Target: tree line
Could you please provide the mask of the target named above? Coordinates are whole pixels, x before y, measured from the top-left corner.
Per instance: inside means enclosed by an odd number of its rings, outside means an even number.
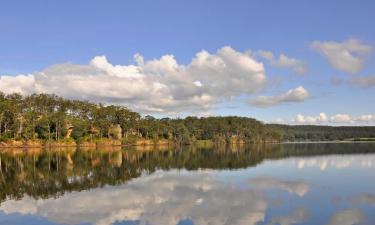
[[[293,125],[295,126],[288,125],[270,124],[269,127],[280,135],[280,139],[284,141],[325,141],[348,140],[372,140],[372,138],[375,138],[375,126],[326,126],[304,125]]]
[[[0,92],[0,141],[17,140],[63,141],[68,139],[79,142],[105,138],[120,139],[126,142],[139,139],[159,140],[164,139],[184,144],[190,144],[197,140],[212,140],[225,142],[229,140],[245,140],[251,142],[259,142],[279,138],[278,134],[261,122],[251,118],[233,116],[229,117],[187,117],[183,119],[177,118],[155,118],[149,115],[143,116],[123,106],[97,104],[89,101],[71,100],[49,94],[34,94],[27,96],[16,94],[5,94]]]
[[[123,106],[115,105],[106,105],[85,101],[67,99],[51,94],[34,94],[26,96],[18,94],[5,94],[0,92],[0,142],[5,142],[11,140],[17,140],[24,141],[35,140],[47,142],[60,142],[70,140],[77,143],[102,139],[118,139],[125,143],[133,143],[138,139],[157,140],[167,140],[183,144],[191,144],[198,140],[212,140],[216,143],[243,142],[255,143],[264,142],[315,140],[342,140],[350,138],[375,138],[375,127],[340,127],[318,126],[293,126],[287,125],[265,124],[252,118],[235,116],[217,117],[197,117],[189,116],[185,118],[156,118],[148,115],[144,116]]]

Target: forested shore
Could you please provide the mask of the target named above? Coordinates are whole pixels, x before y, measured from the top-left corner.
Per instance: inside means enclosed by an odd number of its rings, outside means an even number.
[[[123,106],[98,104],[86,101],[64,99],[55,95],[43,94],[35,94],[28,96],[23,96],[19,94],[6,95],[0,92],[0,141],[3,146],[49,146],[90,145],[139,145],[162,144],[193,144],[199,140],[208,140],[214,143],[270,142],[279,140],[279,135],[264,124],[252,118],[238,117],[207,117],[203,118],[193,117],[187,117],[183,119],[157,118],[150,116],[143,116]]]
[[[291,125],[269,124],[269,128],[280,135],[280,140],[285,141],[293,142],[308,141],[375,141],[375,126],[335,126],[301,125],[297,125],[291,126]]]
[[[73,146],[77,145],[86,146],[111,145],[188,145],[200,142],[218,144],[230,144],[261,143],[304,140],[342,140],[352,138],[375,138],[375,127],[339,127],[317,126],[296,126],[265,124],[252,118],[232,116],[220,117],[187,117],[182,119],[178,118],[155,118],[151,116],[144,116],[123,106],[98,104],[87,101],[71,100],[48,94],[36,94],[25,96],[18,94],[12,94],[6,95],[0,92],[0,147],[31,147],[54,146]]]

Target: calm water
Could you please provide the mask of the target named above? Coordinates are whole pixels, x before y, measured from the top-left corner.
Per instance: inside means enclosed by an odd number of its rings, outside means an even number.
[[[70,149],[55,151],[9,151],[0,153],[1,170],[0,179],[0,223],[9,225],[28,224],[42,225],[51,224],[84,224],[107,225],[111,224],[194,225],[309,224],[349,225],[354,224],[375,224],[375,143],[348,144],[301,144],[258,146],[227,149],[186,149],[164,150],[151,152],[115,149],[109,150],[80,150]]]

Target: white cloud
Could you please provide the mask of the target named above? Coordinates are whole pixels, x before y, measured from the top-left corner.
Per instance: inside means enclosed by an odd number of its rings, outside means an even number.
[[[328,61],[331,66],[339,70],[352,74],[357,73],[362,70],[364,64],[365,56],[372,51],[372,46],[361,43],[359,40],[354,39],[350,39],[343,42],[339,42],[327,41],[329,42],[314,41],[311,45],[312,48],[323,56]]]
[[[319,116],[313,117],[315,116],[305,116],[301,114],[298,114],[295,119],[294,121],[298,123],[304,124],[306,123],[310,124],[323,123],[327,122],[328,118],[326,114],[324,113],[320,113]]]
[[[352,123],[354,122],[352,116],[351,116],[347,114],[337,114],[335,115],[330,117],[330,122],[335,123]]]
[[[35,88],[35,79],[34,75],[30,74],[28,75],[19,75],[15,77],[11,76],[0,76],[0,90],[4,92],[9,92],[7,91],[20,93],[22,94],[26,94],[32,92]]]
[[[362,212],[358,209],[347,209],[337,213],[332,216],[328,225],[350,225],[359,224],[364,218],[364,216]]]
[[[298,114],[293,119],[277,118],[276,120],[272,120],[270,123],[282,124],[286,124],[309,125],[338,125],[342,126],[349,125],[356,125],[360,126],[367,125],[375,126],[375,114],[363,114],[357,116],[343,113],[339,114],[335,114],[330,116],[323,112],[321,112],[318,116]]]
[[[375,122],[375,115],[367,114],[363,114],[365,115],[362,115],[356,118],[357,121],[364,122]]]
[[[342,125],[371,125],[375,124],[375,115],[371,114],[365,114],[357,116],[346,114],[345,113],[341,114],[337,114],[330,116],[329,117],[326,113],[322,112],[317,116],[298,114],[294,119],[290,120],[290,123],[294,124],[298,124],[325,125],[329,124]],[[284,123],[288,123],[286,122],[289,121],[284,119]]]
[[[306,63],[305,63],[300,60],[286,56],[285,54],[280,54],[278,58],[275,58],[273,53],[269,51],[259,50],[256,54],[266,59],[274,66],[284,68],[290,68],[296,73],[300,75],[306,74],[305,73],[307,69]]]
[[[207,112],[219,102],[244,94],[250,94],[262,90],[266,83],[266,77],[263,65],[247,53],[239,52],[229,47],[223,47],[213,54],[206,51],[199,51],[188,65],[178,64],[173,55],[165,55],[158,59],[146,61],[139,53],[134,56],[135,64],[125,65],[112,65],[105,56],[97,56],[87,65],[78,65],[69,63],[54,65],[41,72],[37,72],[27,75],[7,76],[0,76],[0,90],[6,93],[18,92],[23,94],[40,93],[53,93],[67,98],[93,100],[97,102],[123,104],[142,112],[156,112],[165,114],[185,111],[192,112]]]
[[[267,107],[284,103],[297,102],[302,102],[308,98],[309,94],[307,90],[301,86],[297,87],[298,88],[288,90],[287,92],[279,95],[273,96],[259,96],[255,98],[250,100],[249,103],[252,105],[260,107]]]

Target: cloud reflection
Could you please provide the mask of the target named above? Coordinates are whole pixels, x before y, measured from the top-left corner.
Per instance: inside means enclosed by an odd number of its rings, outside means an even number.
[[[360,223],[364,218],[364,216],[362,212],[358,209],[347,209],[336,213],[332,216],[328,225],[352,225]]]
[[[366,168],[373,168],[375,165],[375,155],[354,155],[352,156],[328,156],[305,158],[294,158],[281,162],[282,165],[287,164],[291,164],[299,169],[310,168],[319,168],[322,172],[329,168],[338,169],[343,169],[355,167]]]
[[[300,208],[294,211],[289,215],[284,216],[274,217],[269,225],[279,224],[282,225],[287,225],[296,224],[304,222],[309,218],[309,214],[307,210],[303,208]]]
[[[177,224],[182,220],[191,220],[194,224],[207,225],[211,224],[216,225],[232,224],[236,225],[255,224],[264,220],[267,204],[261,190],[241,189],[235,186],[221,183],[208,173],[194,173],[170,171],[171,172],[157,172],[153,175],[135,180],[125,185],[72,193],[57,199],[36,200],[29,197],[25,197],[19,201],[11,200],[5,202],[1,205],[0,210],[7,214],[13,213],[30,214],[44,217],[55,223],[74,224],[88,223],[98,225],[108,225],[118,221],[140,221],[140,224],[153,224],[173,225]]]
[[[363,204],[367,204],[374,205],[375,207],[375,195],[373,194],[368,193],[364,193],[362,194],[361,194],[357,196],[352,198],[352,200],[354,203]]]
[[[289,181],[268,177],[257,177],[250,180],[251,184],[255,187],[262,189],[268,189],[268,188],[285,190],[286,191],[290,193],[298,195],[299,197],[303,197],[309,190],[309,185],[306,183],[302,181]]]

